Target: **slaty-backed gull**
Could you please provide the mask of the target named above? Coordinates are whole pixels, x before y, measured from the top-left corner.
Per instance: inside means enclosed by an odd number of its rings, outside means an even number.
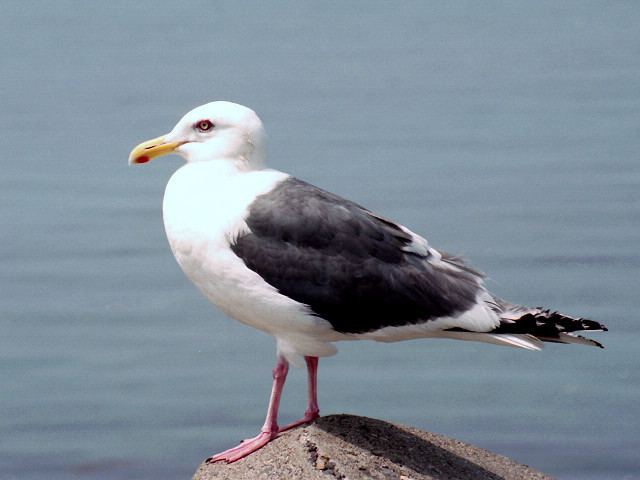
[[[320,416],[316,395],[317,358],[335,354],[335,341],[367,339],[388,342],[417,338],[443,338],[486,342],[538,351],[544,342],[571,343],[600,346],[597,342],[572,333],[579,330],[606,331],[603,324],[546,310],[512,305],[492,295],[484,288],[482,275],[455,257],[432,247],[426,240],[403,226],[375,214],[361,206],[281,172],[265,168],[265,137],[262,122],[252,110],[237,104],[219,101],[203,105],[186,114],[168,134],[143,143],[132,150],[128,163],[139,164],[165,154],[176,153],[187,162],[172,175],[165,192],[163,207],[164,224],[171,249],[182,270],[209,300],[234,319],[275,336],[277,343],[277,361],[273,373],[273,386],[265,423],[258,435],[208,460],[233,462],[257,450],[284,431]],[[305,358],[308,374],[308,404],[303,418],[282,428],[277,423],[278,405],[290,362],[298,363]]]

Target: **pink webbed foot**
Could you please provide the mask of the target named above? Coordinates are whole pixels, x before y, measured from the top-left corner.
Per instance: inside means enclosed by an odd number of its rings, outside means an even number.
[[[232,463],[243,458],[260,449],[276,437],[278,433],[266,432],[260,432],[257,436],[252,438],[243,440],[239,445],[210,457],[205,460],[206,463],[214,463],[219,462]]]
[[[304,416],[300,419],[289,424],[279,429],[279,433],[281,433],[297,427],[303,425],[310,423],[320,417],[318,409],[314,411],[306,411]]]

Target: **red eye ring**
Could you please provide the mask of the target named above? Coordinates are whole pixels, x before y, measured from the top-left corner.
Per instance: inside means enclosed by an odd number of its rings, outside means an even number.
[[[195,125],[195,128],[201,132],[206,132],[214,128],[214,124],[209,120],[206,119],[198,121]]]

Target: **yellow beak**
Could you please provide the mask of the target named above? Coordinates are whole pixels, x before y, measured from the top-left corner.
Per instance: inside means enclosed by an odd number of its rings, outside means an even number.
[[[185,143],[186,142],[165,142],[164,135],[156,138],[146,141],[136,146],[130,153],[128,161],[129,165],[145,163],[156,157],[169,154],[174,152],[176,148]]]

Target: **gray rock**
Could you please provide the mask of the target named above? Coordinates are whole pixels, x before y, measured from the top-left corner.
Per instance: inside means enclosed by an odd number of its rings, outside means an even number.
[[[250,456],[232,464],[201,464],[192,480],[276,480],[280,479],[329,480],[335,479],[348,480],[425,480],[429,479],[526,480],[550,479],[551,477],[499,455],[441,435],[373,419],[348,415],[332,415],[321,418],[309,425],[287,432]]]

